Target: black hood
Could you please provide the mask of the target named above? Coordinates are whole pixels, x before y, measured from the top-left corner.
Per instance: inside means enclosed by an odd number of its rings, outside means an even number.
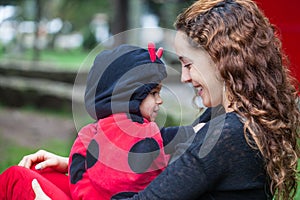
[[[147,50],[139,47],[128,45],[121,45],[114,49],[110,50],[105,50],[98,54],[90,71],[87,80],[87,84],[85,94],[85,103],[86,109],[90,116],[97,120],[107,117],[112,114],[117,113],[129,113],[133,120],[142,123],[142,119],[139,108],[142,100],[146,98],[150,91],[158,85],[167,75],[164,63],[158,58],[153,62],[151,60]]]

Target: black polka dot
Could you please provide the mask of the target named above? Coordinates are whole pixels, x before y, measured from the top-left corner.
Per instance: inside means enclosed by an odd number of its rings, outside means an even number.
[[[85,157],[83,155],[79,154],[75,153],[77,154],[73,154],[72,158],[72,162],[70,168],[70,182],[73,184],[75,184],[82,179],[82,177],[86,170],[85,167]]]
[[[99,145],[96,141],[96,140],[93,139],[90,143],[88,147],[86,155],[87,157],[87,167],[88,169],[95,165],[96,161],[97,162],[99,154]]]
[[[151,138],[145,138],[147,139],[142,140],[137,143],[133,145],[129,152],[128,157],[128,163],[132,171],[136,173],[141,173],[146,172],[153,162],[158,156],[160,151],[159,145],[155,139]]]

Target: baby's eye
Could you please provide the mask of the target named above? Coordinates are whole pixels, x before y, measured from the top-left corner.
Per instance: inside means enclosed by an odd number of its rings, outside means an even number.
[[[158,93],[160,92],[154,91],[149,93],[154,96],[157,94],[160,94]]]

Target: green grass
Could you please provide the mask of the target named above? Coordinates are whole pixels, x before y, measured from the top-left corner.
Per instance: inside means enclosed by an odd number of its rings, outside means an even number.
[[[26,155],[36,152],[38,149],[35,148],[22,146],[18,144],[13,141],[3,137],[2,137],[0,133],[0,148],[2,155],[1,161],[0,164],[0,172],[1,174],[4,170],[13,165],[17,165],[22,158]],[[70,149],[73,141],[62,141],[57,139],[53,139],[53,140],[48,141],[43,144],[41,144],[39,149],[42,149],[47,150],[56,154],[64,156],[68,156],[69,152]]]
[[[63,64],[66,66],[74,67],[74,66],[71,65],[74,64],[75,66],[75,67],[80,66],[80,65],[88,55],[88,53],[80,50],[81,49],[76,49],[78,50],[67,51],[59,50],[55,51],[51,51],[47,50],[42,52],[41,55],[41,60],[43,61],[50,61]]]
[[[18,164],[18,163],[24,155],[34,152],[34,149],[28,148],[29,147],[24,147],[17,145],[12,141],[5,138],[3,138],[0,134],[0,148],[2,156],[0,164],[0,173],[1,173],[7,168],[10,166]]]
[[[1,172],[8,167],[12,165],[16,165],[21,160],[23,156],[36,152],[38,149],[42,149],[47,150],[56,154],[64,156],[68,156],[73,140],[67,141],[63,141],[58,139],[54,139],[43,142],[45,143],[39,144],[40,148],[37,149],[32,147],[22,146],[11,140],[3,137],[2,137],[0,133],[0,147],[2,154],[2,158],[0,164],[0,172]]]
[[[47,150],[56,154],[63,156],[68,156],[69,152],[74,140],[72,139],[66,141],[55,138],[45,141],[40,144],[33,144],[39,148],[34,147],[24,146],[20,145],[12,140],[2,136],[0,127],[0,150],[1,154],[0,165],[0,173],[1,173],[10,166],[18,164],[22,157],[29,154],[36,152],[38,149],[42,149]],[[63,111],[42,109],[37,110],[37,109],[31,106],[26,106],[18,109],[22,112],[42,114],[49,116],[52,116],[58,118],[68,118],[72,119],[72,113]],[[0,104],[0,113],[4,106]]]

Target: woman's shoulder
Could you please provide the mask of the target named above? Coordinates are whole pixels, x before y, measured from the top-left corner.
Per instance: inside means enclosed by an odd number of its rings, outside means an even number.
[[[211,175],[215,173],[221,176],[225,173],[235,176],[238,174],[242,176],[244,171],[248,175],[243,175],[250,179],[258,173],[263,173],[263,161],[260,155],[258,150],[253,148],[249,146],[245,137],[244,130],[244,125],[242,120],[237,113],[233,112],[229,113],[226,113],[215,118],[210,121],[206,128],[206,133],[201,142],[196,144],[191,153],[199,158],[204,165],[205,170],[207,174]],[[241,170],[241,168],[243,172],[237,174],[236,172]]]
[[[240,135],[241,131],[243,134],[244,130],[244,123],[241,117],[235,112],[229,112],[220,115],[210,120],[207,124],[209,126],[208,131],[208,135],[211,131],[216,132],[222,132],[222,135],[227,133],[228,134],[236,135],[236,134]]]
[[[205,132],[207,136],[207,134],[211,134],[211,132],[221,132],[242,130],[243,132],[243,122],[242,120],[236,112],[229,112],[227,113],[223,113],[211,118],[205,124],[205,126],[198,132]]]
[[[241,119],[238,114],[234,112],[225,113],[214,118],[207,122],[205,126],[197,133],[191,146],[198,154],[200,158],[204,158],[207,155],[213,152],[220,154],[231,151],[233,149],[236,151],[248,151],[250,148],[245,138],[244,129],[244,125]]]
[[[220,139],[229,139],[233,140],[232,142],[239,140],[243,140],[245,139],[244,128],[244,122],[242,118],[235,112],[229,112],[212,119],[208,124],[208,129],[205,137],[214,136],[218,133],[220,135]]]

